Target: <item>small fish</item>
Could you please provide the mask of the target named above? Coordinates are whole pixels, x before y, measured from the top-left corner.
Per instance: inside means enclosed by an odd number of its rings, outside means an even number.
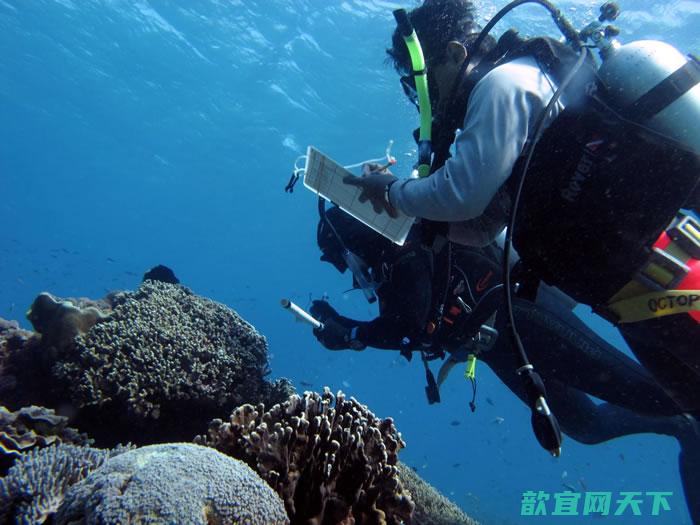
[[[107,257],[106,260],[107,262],[112,263],[117,262],[111,257]]]
[[[309,388],[307,387],[312,387],[313,385],[312,383],[305,381],[299,381],[300,385]]]
[[[450,425],[453,426],[458,426],[460,425],[460,421],[456,420],[452,420],[454,421],[451,421]]]
[[[493,401],[490,397],[486,397],[485,399],[488,404],[492,406],[496,406],[495,405]]]
[[[457,468],[461,466],[461,463],[455,463],[451,466],[454,468]]]
[[[584,478],[582,477],[581,476],[578,480],[583,492],[587,492],[587,487],[584,481]]]
[[[351,385],[350,384],[347,380],[344,380],[340,383],[342,384],[344,388],[350,388]]]
[[[505,420],[505,418],[499,416],[497,417],[496,417],[492,420],[491,421],[492,424],[502,424]]]
[[[578,490],[572,485],[568,483],[562,483],[562,486],[568,490],[574,492],[578,492]]]
[[[561,478],[564,479],[568,477],[568,473],[565,469],[562,473]]]
[[[619,453],[619,457],[622,462],[626,461],[625,460],[625,457],[623,453]]]

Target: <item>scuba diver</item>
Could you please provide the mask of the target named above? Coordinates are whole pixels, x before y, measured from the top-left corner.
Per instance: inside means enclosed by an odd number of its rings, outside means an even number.
[[[426,391],[429,403],[439,402],[439,387],[455,364],[464,363],[470,368],[476,398],[476,385],[473,367],[476,359],[483,361],[515,395],[527,403],[527,393],[512,370],[514,359],[506,325],[502,297],[501,249],[494,244],[481,248],[460,246],[447,241],[438,252],[423,245],[419,224],[414,226],[404,246],[396,245],[335,206],[327,209],[320,199],[317,241],[322,253],[321,260],[330,263],[341,273],[352,272],[353,287],[362,288],[369,300],[378,302],[379,315],[371,321],[361,321],[342,316],[326,301],[314,300],[309,312],[322,324],[313,331],[319,342],[331,350],[362,350],[367,347],[398,351],[409,361],[414,354],[421,354],[428,382]],[[688,503],[700,500],[700,464],[690,462],[700,443],[700,435],[693,419],[685,415],[640,365],[593,333],[570,309],[576,304],[553,288],[542,286],[535,303],[518,298],[513,302],[520,333],[528,346],[533,364],[541,371],[551,405],[565,433],[580,443],[596,444],[618,437],[638,433],[655,433],[677,437],[680,444],[682,477]],[[436,359],[444,360],[436,381],[429,367],[429,362]],[[589,394],[606,401],[599,405],[588,398]],[[475,398],[469,405],[475,410]]]
[[[377,213],[403,214],[421,219],[424,230],[432,229],[432,245],[448,239],[469,247],[487,247],[507,226],[503,271],[505,296],[519,375],[536,390],[539,379],[528,361],[512,311],[513,295],[534,301],[543,282],[552,285],[618,327],[633,353],[678,407],[678,411],[700,418],[700,225],[697,216],[700,205],[700,63],[661,41],[640,41],[622,45],[615,38],[619,30],[606,23],[615,19],[620,10],[611,2],[602,5],[600,18],[579,32],[546,0],[513,1],[481,29],[475,21],[475,6],[467,0],[428,0],[410,12],[395,11],[398,24],[388,54],[401,77],[402,88],[421,112],[418,177],[399,179],[385,170],[372,171],[361,177],[349,176],[344,181],[361,189],[360,201],[370,201]],[[543,37],[524,39],[511,29],[496,42],[488,32],[509,10],[528,1],[545,6],[568,42]],[[531,410],[549,414],[543,394],[529,401]],[[547,439],[538,439],[550,451],[556,444],[556,427],[552,424]],[[509,263],[514,246],[520,259],[512,271]],[[700,523],[700,497],[690,514]],[[597,48],[602,61],[599,68],[590,49]],[[423,54],[416,60],[415,40],[420,42]]]

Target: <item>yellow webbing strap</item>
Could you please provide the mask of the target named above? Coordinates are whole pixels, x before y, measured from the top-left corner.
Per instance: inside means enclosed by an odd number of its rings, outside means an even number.
[[[621,300],[608,304],[607,308],[617,315],[620,323],[636,322],[671,315],[700,311],[700,290],[663,290],[665,291],[652,292]]]

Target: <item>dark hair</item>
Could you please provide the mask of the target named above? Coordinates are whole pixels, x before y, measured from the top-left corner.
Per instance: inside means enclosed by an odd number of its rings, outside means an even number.
[[[421,5],[407,13],[420,41],[426,61],[435,61],[441,59],[450,41],[458,41],[467,46],[476,40],[481,28],[475,20],[476,8],[473,2],[468,0],[427,0]],[[408,74],[412,71],[410,57],[405,43],[399,31],[395,30],[392,36],[392,47],[386,50],[390,61],[398,72],[402,74]],[[488,36],[471,59],[477,59],[489,52],[495,46],[495,40]]]

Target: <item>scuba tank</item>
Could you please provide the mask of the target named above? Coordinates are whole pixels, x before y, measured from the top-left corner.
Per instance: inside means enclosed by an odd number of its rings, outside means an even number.
[[[647,263],[651,247],[675,216],[679,209],[696,207],[700,166],[700,64],[694,56],[686,57],[671,45],[659,41],[643,40],[621,45],[615,40],[618,30],[595,21],[580,33],[582,38],[592,40],[603,61],[592,80],[587,81],[580,100],[570,104],[542,134],[536,133],[531,147],[513,173],[521,185],[515,197],[514,216],[509,230],[515,246],[531,274],[560,289],[579,302],[589,305],[603,314],[607,303]]]
[[[672,45],[660,41],[648,40],[640,40],[618,47],[613,47],[604,56],[604,60],[598,72],[612,103],[621,108],[627,107],[631,105],[682,68],[692,68],[691,61],[697,63],[697,59],[691,55],[688,59]],[[696,153],[700,155],[700,85],[696,84],[690,89],[650,118],[644,125],[684,145]]]

